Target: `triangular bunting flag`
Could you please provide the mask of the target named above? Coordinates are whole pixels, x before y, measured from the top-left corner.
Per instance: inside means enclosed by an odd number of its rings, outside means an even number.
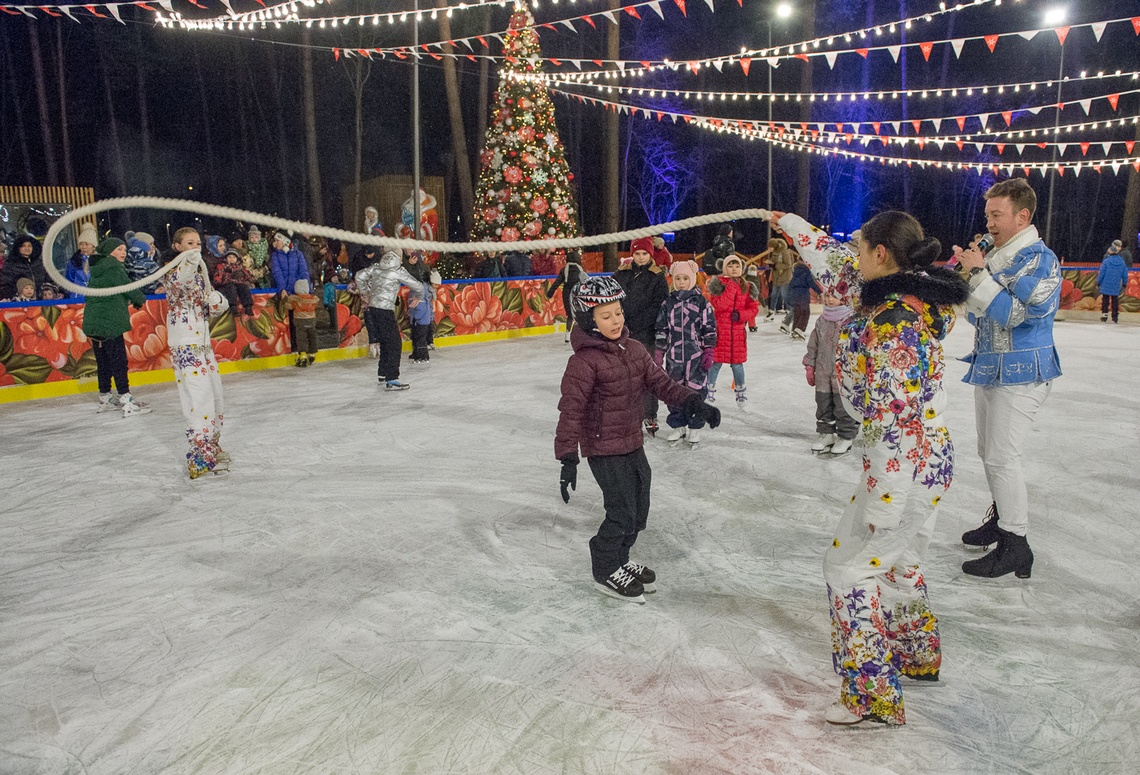
[[[1036,107],[1032,107],[1025,109],[1028,110],[1031,114],[1036,115],[1039,113],[1042,108],[1043,107],[1040,106]]]
[[[1126,150],[1130,156],[1132,152],[1135,144],[1135,140],[1125,141]]]
[[[1110,148],[1112,144],[1111,142],[1104,142],[1100,144],[1102,148],[1102,152],[1107,156],[1109,154]]]
[[[1108,22],[1097,22],[1090,25],[1095,37],[1095,40],[1099,43]]]
[[[664,113],[661,111],[657,111],[656,113],[657,121],[661,121],[663,117]]]
[[[1057,143],[1058,155],[1063,156],[1067,148],[1068,143]]]
[[[965,41],[964,39],[956,39],[950,41],[956,58],[959,58]]]
[[[684,16],[687,16],[686,7],[686,0],[675,0],[675,2]]]
[[[993,34],[984,36],[984,40],[991,53],[994,52],[997,43],[1000,35]]]
[[[881,122],[872,122],[871,124],[876,135],[880,134]]]
[[[1015,144],[1015,148],[1019,156],[1022,155],[1024,150],[1025,146],[1024,144]]]
[[[833,70],[836,59],[838,52],[834,51],[828,51],[823,54],[829,66]]]
[[[964,146],[964,142],[963,140],[959,140],[955,143],[959,151],[963,150]]]
[[[1113,110],[1116,112],[1120,95],[1118,94],[1112,94],[1107,96],[1107,99]]]
[[[1087,156],[1088,151],[1091,146],[1090,142],[1085,141],[1079,144],[1082,151],[1082,156]]]
[[[641,18],[639,13],[636,7],[632,6],[627,6],[622,9],[627,13],[633,17],[640,20]]]
[[[1056,171],[1058,172],[1059,176],[1063,177],[1064,175],[1064,167],[1060,165],[1056,165]]]
[[[615,25],[618,25],[619,23],[615,14],[611,11],[606,10],[599,13],[606,18]]]
[[[1091,103],[1092,99],[1086,99],[1084,100],[1078,100],[1078,103],[1082,108],[1085,114],[1088,115],[1090,110]]]
[[[854,50],[858,54],[865,59],[868,59],[869,49],[864,48]]]
[[[107,18],[107,16],[103,14],[99,13],[94,5],[85,5],[84,8],[90,12],[90,13],[99,18]]]
[[[664,18],[663,11],[660,3],[658,0],[654,0],[648,4],[651,9],[662,19]]]
[[[59,6],[59,10],[64,14],[70,19],[78,23],[78,21],[72,14],[72,9],[70,6],[65,5]]]
[[[997,143],[995,146],[1000,156],[1001,155],[1002,155],[1004,151],[1005,143]]]
[[[488,44],[484,37],[480,36],[476,36],[476,39],[482,44],[484,48],[488,48],[489,50],[489,46]]]
[[[652,67],[651,62],[646,60],[642,60],[639,62],[645,70],[650,70]]]
[[[922,52],[926,61],[929,61],[930,57],[933,47],[933,42],[923,42],[919,44],[919,45]]]
[[[888,122],[892,128],[895,135],[898,135],[900,131],[900,122],[896,121]]]
[[[989,118],[991,114],[987,113],[983,113],[978,115],[978,117],[981,122],[981,126],[983,130],[985,129]]]
[[[803,61],[809,61],[809,56],[805,53],[800,53],[795,55],[795,58],[799,59]]]
[[[566,27],[571,31],[576,33],[577,31],[576,29],[570,20],[563,19],[559,22]]]
[[[1013,111],[1003,111],[1002,116],[1006,123],[1008,128],[1011,124],[1013,114]]]
[[[1056,34],[1061,45],[1063,46],[1070,29],[1069,25],[1063,27],[1059,27],[1054,30]]]
[[[914,128],[916,134],[921,134],[921,126],[922,120],[914,120],[910,122]]]
[[[896,45],[894,46],[887,46],[888,51],[897,65],[901,51],[901,46]]]
[[[582,16],[580,18],[587,22],[591,27],[596,29],[596,24],[590,16]]]
[[[1031,168],[1027,166],[1026,166],[1022,168],[1026,177],[1030,177]]]
[[[626,62],[623,60],[615,60],[615,64],[619,70],[624,73]]]
[[[773,69],[778,68],[779,64],[779,57],[772,56],[774,57],[766,57],[765,60],[768,65]]]
[[[960,131],[964,131],[964,126],[966,121],[966,117],[962,116],[957,117],[956,121],[958,125]]]
[[[926,143],[926,139],[924,138],[917,138],[916,143],[920,149],[924,149]]]
[[[700,68],[700,64],[697,62],[688,62],[687,67],[695,74],[699,73]]]
[[[974,145],[979,153],[983,152],[984,144],[982,143],[976,143]]]
[[[1133,17],[1131,20],[1135,35],[1140,35],[1140,17]]]
[[[1017,34],[1027,41],[1031,41],[1037,34],[1038,30],[1032,30],[1028,31],[1024,31]]]
[[[744,74],[747,76],[749,72],[750,65],[752,60],[748,57],[742,57],[738,60]]]
[[[717,69],[718,72],[722,72],[724,61],[719,59],[712,62],[713,66]]]
[[[567,60],[572,64],[579,70],[581,70],[582,60],[576,59]]]
[[[341,50],[338,48],[333,48],[334,58],[337,61],[339,61],[341,53]]]
[[[710,12],[715,12],[715,10],[713,4],[713,0],[705,0],[710,9]]]

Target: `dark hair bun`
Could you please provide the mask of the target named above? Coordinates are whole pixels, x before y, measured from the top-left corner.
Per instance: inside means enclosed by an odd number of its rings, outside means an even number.
[[[932,237],[926,237],[913,245],[910,249],[907,257],[908,263],[917,268],[930,266],[941,257],[942,249],[940,241]]]

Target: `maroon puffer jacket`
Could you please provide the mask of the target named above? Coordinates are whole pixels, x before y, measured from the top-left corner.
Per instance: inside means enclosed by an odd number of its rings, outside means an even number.
[[[629,328],[624,329],[620,338],[614,341],[586,333],[576,326],[570,335],[574,352],[568,362],[561,386],[560,415],[555,438],[555,454],[558,459],[577,452],[580,445],[582,457],[628,454],[642,447],[643,393],[647,390],[669,406],[682,405],[695,392],[670,379],[666,373],[654,363],[644,346],[629,337]]]

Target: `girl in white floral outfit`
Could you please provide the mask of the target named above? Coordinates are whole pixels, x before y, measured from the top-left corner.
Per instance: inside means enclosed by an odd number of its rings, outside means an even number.
[[[171,357],[184,415],[188,423],[187,436],[189,447],[187,455],[189,475],[192,480],[207,475],[221,475],[229,471],[229,456],[219,447],[223,418],[222,388],[218,366],[211,346],[209,316],[223,313],[228,306],[223,296],[211,287],[206,266],[201,258],[200,237],[195,230],[187,228],[177,230],[172,241],[176,255],[190,250],[190,255],[166,277],[167,309],[167,334]]]
[[[955,272],[931,266],[941,253],[939,241],[925,236],[919,223],[908,214],[892,211],[877,215],[863,226],[858,257],[796,215],[773,213],[773,223],[793,242],[826,292],[848,300],[856,312],[840,331],[836,368],[845,409],[862,424],[864,477],[839,523],[823,563],[832,619],[833,665],[842,682],[840,701],[828,710],[826,721],[843,726],[871,722],[905,724],[901,678],[937,681],[941,658],[937,621],[929,606],[921,565],[935,524],[937,504],[952,480],[953,448],[942,415],[946,400],[942,387],[943,355],[940,342],[955,322],[951,305],[964,302],[969,287]]]

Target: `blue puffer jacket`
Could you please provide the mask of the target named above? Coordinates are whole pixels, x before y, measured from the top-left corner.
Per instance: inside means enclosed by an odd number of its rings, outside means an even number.
[[[785,292],[785,300],[788,305],[793,307],[810,304],[810,291],[814,290],[818,293],[822,293],[822,289],[814,279],[810,268],[804,262],[798,262],[793,267],[793,274]]]
[[[279,290],[284,290],[288,293],[293,293],[295,282],[300,279],[310,280],[307,262],[300,250],[294,247],[290,249],[287,253],[276,248],[272,251],[271,260],[271,269],[275,288]]]
[[[129,278],[132,282],[148,276],[159,270],[159,266],[150,253],[151,249],[149,245],[139,240],[132,239],[129,244],[124,267]],[[142,287],[143,294],[152,294],[156,292],[158,282],[154,282]]]
[[[1035,227],[1030,226],[985,258],[986,270],[975,275],[970,283],[971,291],[966,303],[969,321],[976,326],[974,351],[969,358],[971,366],[963,381],[978,386],[1028,384],[1050,381],[1062,374],[1053,336],[1053,321],[1059,306],[1061,283],[1060,269],[1056,256],[1039,238]]]
[[[433,321],[433,302],[435,295],[433,287],[430,283],[425,281],[423,284],[423,293],[424,297],[419,304],[413,307],[409,307],[408,311],[410,322],[417,325],[430,325]]]
[[[1099,293],[1103,295],[1120,295],[1128,283],[1128,273],[1126,265],[1121,255],[1109,253],[1105,255],[1099,270],[1097,278]]]

